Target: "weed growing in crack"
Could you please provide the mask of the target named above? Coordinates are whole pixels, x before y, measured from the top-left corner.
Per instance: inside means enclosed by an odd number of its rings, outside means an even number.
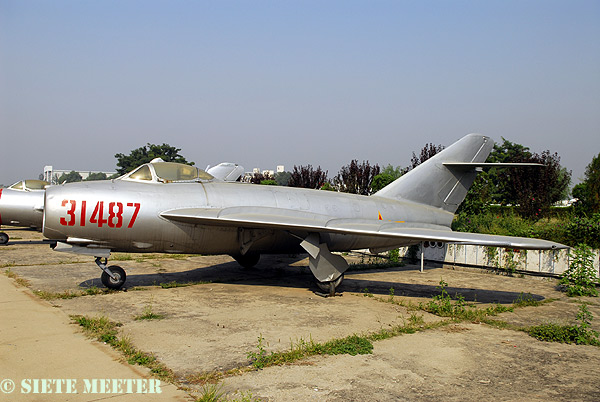
[[[154,314],[152,306],[153,302],[153,297],[151,297],[149,302],[147,306],[145,307],[144,308],[143,313],[139,316],[135,317],[135,320],[153,320],[160,319],[164,318],[164,315],[155,313]]]
[[[145,366],[162,381],[167,381],[171,383],[175,383],[175,377],[173,372],[166,366],[158,361],[154,355],[138,350],[132,343],[129,337],[125,336],[119,337],[119,332],[118,328],[123,324],[114,322],[103,316],[92,318],[86,316],[77,315],[69,317],[81,326],[85,334],[89,337],[105,343],[121,353],[127,360],[129,364]]]
[[[207,284],[214,283],[211,281],[204,281],[182,282],[178,282],[174,280],[174,281],[160,283],[161,288],[166,289],[181,287],[193,286],[196,285]]]
[[[329,355],[348,354],[353,356],[359,354],[368,354],[372,353],[373,345],[368,337],[354,334],[340,339],[335,339],[322,343],[315,342],[312,338],[308,341],[301,339],[297,342],[292,344],[289,351],[267,353],[264,344],[264,339],[261,334],[258,338],[257,351],[252,351],[247,354],[252,366],[257,369],[261,369],[268,366],[279,365],[292,362],[300,359],[315,355]]]
[[[264,342],[264,338],[261,333],[258,337],[257,351],[251,351],[247,353],[247,358],[251,361],[253,366],[258,369],[264,368],[267,363],[267,353],[263,343]]]

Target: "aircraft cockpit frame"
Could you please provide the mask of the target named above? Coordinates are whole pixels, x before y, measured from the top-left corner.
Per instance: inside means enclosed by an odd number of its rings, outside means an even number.
[[[165,162],[161,160],[154,160],[149,163],[144,164],[116,180],[121,180],[150,183],[178,183],[205,182],[214,180],[214,177],[208,173],[194,166],[172,162]]]
[[[41,180],[28,179],[26,180],[22,180],[11,185],[7,188],[14,190],[23,191],[36,191],[43,190],[51,183]]]

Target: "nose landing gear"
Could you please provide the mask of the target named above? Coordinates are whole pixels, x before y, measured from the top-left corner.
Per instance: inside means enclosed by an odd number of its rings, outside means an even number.
[[[103,285],[110,289],[117,290],[121,288],[124,284],[126,280],[126,274],[124,270],[120,267],[115,265],[107,267],[107,259],[105,258],[103,263],[101,257],[97,257],[95,261],[97,265],[101,268],[103,272],[101,276],[101,281]]]

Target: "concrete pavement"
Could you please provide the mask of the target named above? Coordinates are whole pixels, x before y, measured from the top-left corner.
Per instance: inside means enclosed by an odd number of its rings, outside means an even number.
[[[109,346],[86,338],[62,311],[39,299],[26,288],[20,286],[4,274],[0,274],[0,401],[135,401],[191,401],[189,395],[174,386],[151,377],[147,369],[122,362],[120,355]]]

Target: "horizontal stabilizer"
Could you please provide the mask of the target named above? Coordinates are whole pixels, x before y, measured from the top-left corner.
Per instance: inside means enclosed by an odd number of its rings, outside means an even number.
[[[462,170],[465,171],[475,169],[475,170],[482,169],[489,169],[495,167],[542,167],[546,165],[535,163],[475,163],[453,162],[446,162],[442,164],[450,169]]]

